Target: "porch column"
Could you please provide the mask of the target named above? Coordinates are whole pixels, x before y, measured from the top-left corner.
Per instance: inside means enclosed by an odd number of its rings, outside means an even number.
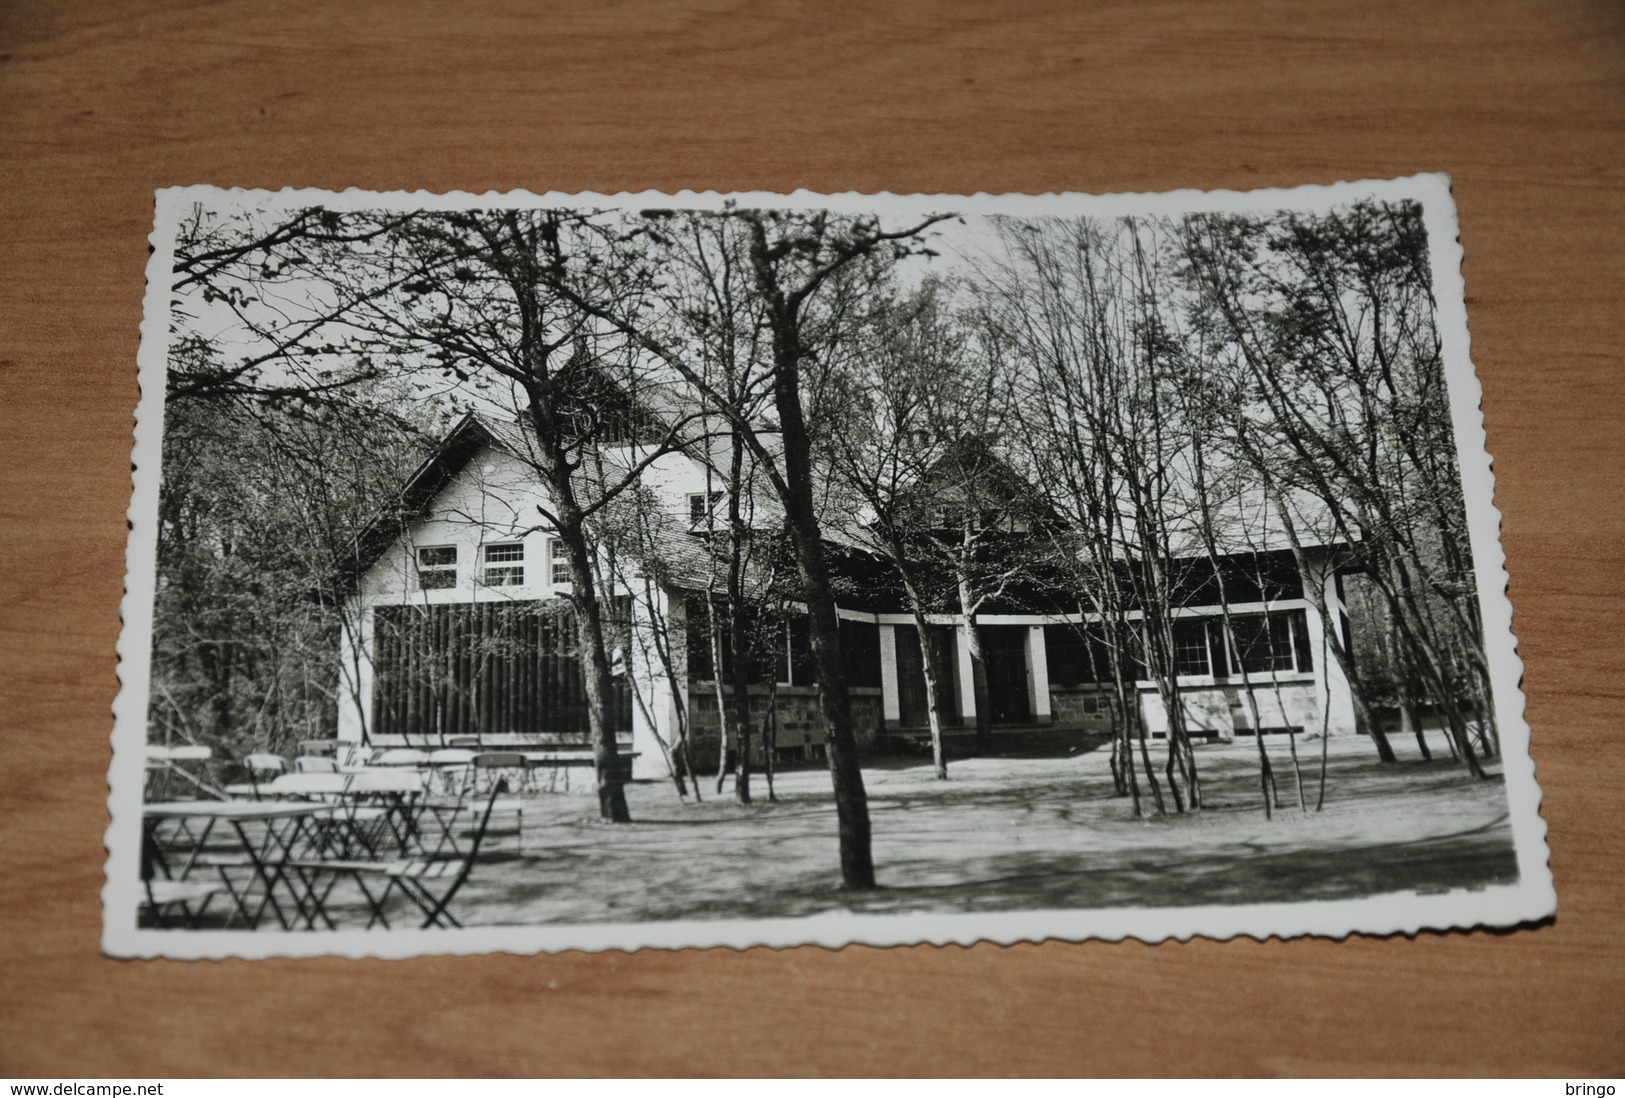
[[[900,725],[900,701],[896,643],[896,626],[883,624],[878,626],[883,725],[891,729]]]
[[[1357,730],[1351,686],[1323,638],[1323,622],[1313,603],[1309,602],[1304,609],[1318,705],[1317,712],[1325,720],[1330,735],[1351,734]],[[1345,611],[1339,596],[1334,557],[1331,553],[1311,550],[1306,553],[1310,574],[1304,581],[1319,584],[1331,620],[1330,625],[1340,640],[1344,637],[1343,626]]]
[[[655,646],[656,623],[662,615],[670,623],[668,631],[679,645],[683,643],[680,623],[671,622],[669,600],[663,591],[656,590],[653,596],[657,605],[650,608],[642,598],[632,597],[633,619],[630,636],[631,651],[624,653],[630,688],[634,691],[632,750],[636,755],[632,763],[633,779],[654,779],[666,776],[666,758],[660,742],[672,745],[675,722],[673,691]]]
[[[1026,656],[1028,668],[1027,680],[1029,709],[1035,723],[1050,723],[1053,719],[1047,669],[1047,652],[1045,628],[1041,625],[1029,626],[1026,641]]]
[[[976,717],[974,671],[967,626],[961,622],[955,629],[961,721],[965,726],[975,726]]]
[[[373,614],[371,604],[359,595],[348,600],[341,616],[339,685],[337,715],[336,739],[348,743],[361,743],[371,716],[374,685],[372,661],[375,639],[373,633]]]

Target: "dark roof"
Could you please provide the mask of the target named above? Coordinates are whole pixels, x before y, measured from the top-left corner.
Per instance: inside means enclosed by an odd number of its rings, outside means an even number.
[[[467,464],[479,451],[489,445],[503,445],[503,440],[491,422],[470,410],[452,429],[409,477],[394,498],[380,510],[357,537],[350,557],[340,568],[344,588],[353,590],[360,577],[401,534],[407,524],[423,515],[434,498]]]

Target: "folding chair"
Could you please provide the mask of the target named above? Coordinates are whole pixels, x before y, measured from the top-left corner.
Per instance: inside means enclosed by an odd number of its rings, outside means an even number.
[[[322,756],[312,756],[306,755],[298,757],[295,761],[296,770],[300,773],[338,773],[338,764],[333,758]]]
[[[196,929],[212,898],[222,890],[222,884],[200,881],[174,880],[156,874],[161,867],[166,874],[168,867],[163,867],[150,832],[143,832],[141,860],[142,894],[138,904],[140,911],[150,912],[155,927],[166,928],[173,912],[178,909],[187,929]]]
[[[382,846],[388,823],[385,809],[360,804],[347,798],[354,776],[335,773],[303,772],[282,775],[261,788],[267,797],[276,799],[289,798],[316,800],[334,805],[337,811],[314,824],[313,841],[315,850],[351,858],[360,850],[375,857]]]
[[[201,881],[180,881],[161,878],[150,878],[142,882],[143,892],[140,904],[142,910],[151,912],[154,927],[167,928],[172,914],[178,909],[183,919],[183,925],[188,929],[196,929],[204,915],[211,900],[224,889],[221,884]]]
[[[525,756],[516,752],[487,752],[474,755],[471,764],[473,771],[472,791],[475,796],[517,792],[528,780],[529,773]],[[516,853],[522,853],[524,799],[518,795],[493,800],[495,811],[505,817],[512,815],[514,821],[511,829],[516,837]]]
[[[199,792],[207,798],[224,799],[225,793],[214,784],[207,771],[207,764],[213,755],[209,746],[188,744],[178,746],[148,745],[145,749],[147,776],[145,799],[149,801],[171,800],[170,789],[173,779],[178,777],[189,784],[190,799],[196,799]]]
[[[391,926],[384,907],[397,889],[425,916],[421,927],[462,927],[448,907],[470,875],[498,801],[500,792],[494,790],[487,800],[467,852],[453,858],[421,858],[379,862],[345,860],[303,861],[291,865],[305,883],[313,917],[317,914],[332,928],[332,920],[327,913],[327,901],[340,878],[354,879],[371,912],[366,930],[380,923],[387,929]],[[366,885],[369,878],[383,878],[384,888],[376,893]],[[331,875],[325,887],[320,886],[323,875]]]
[[[429,753],[428,765],[439,781],[441,795],[461,797],[466,791],[470,778],[475,751],[459,748],[442,748]]]
[[[386,770],[368,769],[350,775],[345,795],[352,818],[378,813],[383,825],[374,832],[381,840],[386,827],[399,853],[423,849],[420,818],[425,812],[430,775],[422,771],[403,769]],[[370,844],[376,852],[379,843]]]
[[[263,799],[268,784],[287,772],[288,762],[282,756],[269,753],[256,753],[244,757],[243,764],[251,779],[246,783],[235,783],[226,787],[226,792],[235,797],[246,796],[258,800]]]

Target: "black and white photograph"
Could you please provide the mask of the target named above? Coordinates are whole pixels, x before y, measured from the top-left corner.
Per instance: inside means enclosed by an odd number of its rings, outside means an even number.
[[[102,944],[114,956],[411,955],[425,953],[1410,933],[1540,921],[1555,910],[1475,378],[1449,179],[1434,176],[1286,190],[1153,195],[457,194],[171,189],[158,192],[143,325]]]

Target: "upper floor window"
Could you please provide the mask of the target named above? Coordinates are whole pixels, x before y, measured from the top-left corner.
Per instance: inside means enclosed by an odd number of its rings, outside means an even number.
[[[722,491],[714,491],[707,493],[692,493],[688,495],[689,519],[692,527],[697,528],[705,526],[721,505],[725,495]]]
[[[484,565],[480,581],[487,586],[523,585],[524,581],[524,544],[520,542],[487,544],[483,547]]]
[[[458,551],[456,546],[418,547],[416,554],[418,587],[423,590],[449,589],[456,587],[457,577]]]
[[[568,584],[572,582],[572,571],[568,555],[562,541],[555,539],[548,541],[550,583],[555,585]]]

